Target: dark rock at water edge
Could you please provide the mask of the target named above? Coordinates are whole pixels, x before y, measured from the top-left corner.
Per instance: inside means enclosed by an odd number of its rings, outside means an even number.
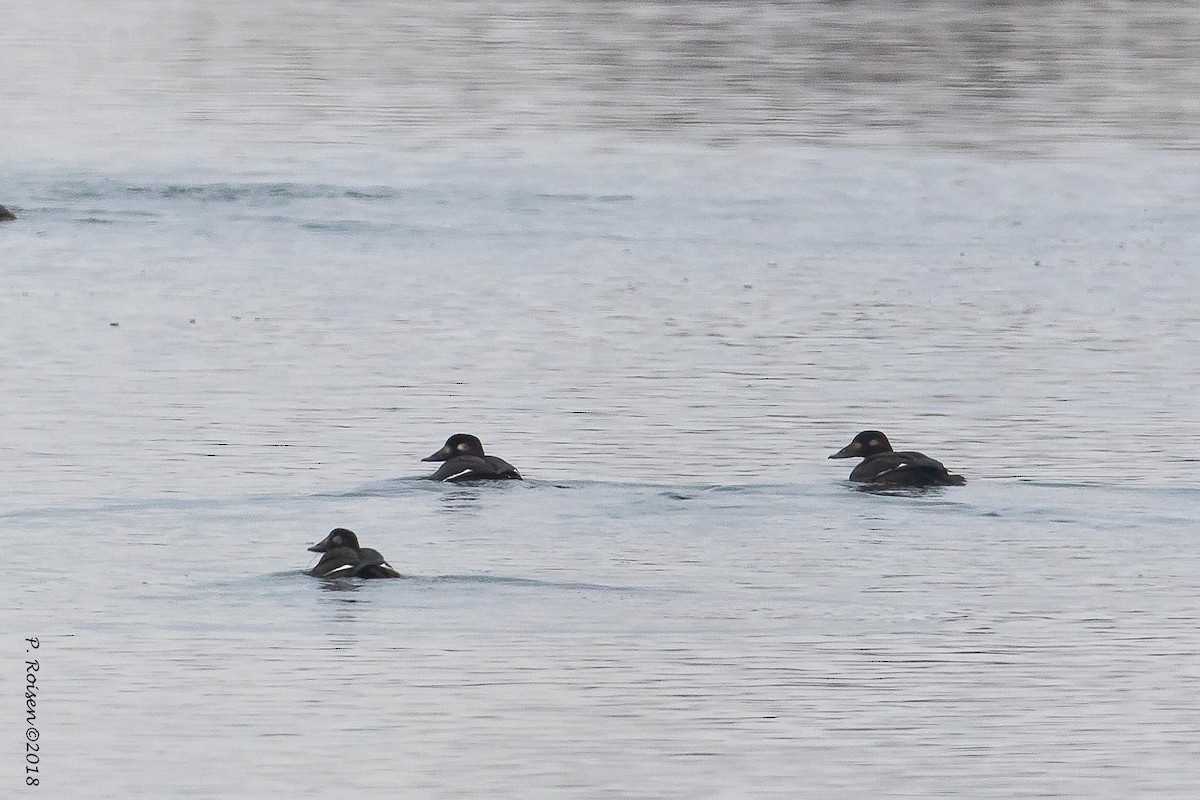
[[[8,221],[16,219],[16,215],[4,206],[0,204],[0,221]]]

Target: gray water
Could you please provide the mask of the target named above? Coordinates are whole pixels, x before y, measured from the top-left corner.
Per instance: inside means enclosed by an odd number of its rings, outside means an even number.
[[[24,637],[39,637],[40,794],[57,798],[343,796],[612,798],[1193,797],[1200,780],[1200,600],[1197,592],[1198,282],[1200,12],[1188,4],[701,3],[179,4],[74,3],[3,10],[0,200],[21,218],[0,226],[5,579],[2,583],[6,787],[24,785]],[[883,428],[899,448],[923,450],[969,478],[966,487],[886,495],[857,492],[832,454],[862,428]],[[400,581],[325,583],[305,576],[311,545],[336,525],[350,527],[407,575]],[[527,481],[481,486],[432,485],[420,460],[461,429],[519,467]]]

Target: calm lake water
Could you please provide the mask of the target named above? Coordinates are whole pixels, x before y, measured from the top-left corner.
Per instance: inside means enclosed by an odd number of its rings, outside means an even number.
[[[1193,798],[1200,781],[1200,455],[1200,280],[1200,8],[1178,3],[679,3],[175,4],[117,2],[12,6],[0,31],[1,201],[21,218],[0,226],[0,366],[8,578],[1,582],[5,787],[25,786],[24,637],[38,637],[39,786],[24,793],[59,798],[342,796],[597,798]],[[853,490],[848,462],[825,459],[864,427],[884,429],[898,448],[923,450],[969,478],[965,487],[883,496]],[[457,431],[473,432],[528,479],[489,487],[429,484],[421,459]],[[406,575],[406,580],[329,584],[305,576],[311,545],[336,526],[350,527]]]

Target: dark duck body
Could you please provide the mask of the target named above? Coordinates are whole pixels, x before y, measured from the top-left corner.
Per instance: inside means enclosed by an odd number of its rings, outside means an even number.
[[[848,480],[879,486],[918,487],[962,485],[967,482],[963,476],[949,473],[942,463],[919,452],[905,451],[895,452],[884,434],[878,431],[863,431],[853,438],[851,443],[828,457],[832,459],[859,457],[865,459],[852,470]]]
[[[481,441],[477,437],[466,434],[456,434],[448,438],[444,446],[436,452],[421,460],[425,462],[444,462],[435,473],[429,476],[429,480],[448,482],[461,482],[481,480],[508,479],[522,480],[521,475],[512,465],[498,457],[485,454]]]
[[[354,532],[344,528],[334,528],[324,540],[308,548],[309,551],[323,553],[322,557],[318,563],[308,574],[323,578],[400,578],[400,574],[389,564],[379,552],[371,548],[361,548]]]

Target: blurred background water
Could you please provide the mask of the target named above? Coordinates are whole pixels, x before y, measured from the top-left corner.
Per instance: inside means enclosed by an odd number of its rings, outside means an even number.
[[[11,741],[20,743],[22,637],[40,637],[41,790],[56,797],[337,797],[372,790],[417,797],[1192,797],[1200,777],[1197,433],[1200,69],[1200,9],[1185,3],[550,3],[116,3],[7,4],[0,33],[0,199],[20,220],[0,225],[0,362],[8,579],[0,583]],[[968,476],[967,487],[891,497],[856,492],[844,481],[851,464],[824,458],[870,426]],[[304,576],[309,546],[336,525],[351,527],[409,577],[403,581],[331,586]],[[427,484],[420,459],[461,429],[519,467],[528,481],[467,488]],[[12,746],[2,773],[20,786],[24,753]]]

